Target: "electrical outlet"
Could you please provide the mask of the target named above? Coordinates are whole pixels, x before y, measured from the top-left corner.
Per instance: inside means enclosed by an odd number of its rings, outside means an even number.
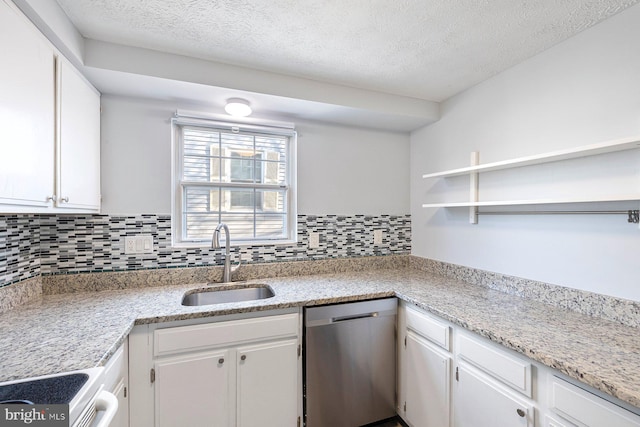
[[[310,249],[314,249],[319,248],[319,233],[315,232],[310,232],[309,235],[309,243],[308,245]]]
[[[373,231],[373,241],[374,245],[381,245],[383,240],[383,230],[378,229]]]
[[[136,242],[134,237],[125,237],[125,254],[130,254],[135,253],[136,248],[135,244]]]
[[[138,254],[153,253],[153,239],[152,235],[144,234],[133,236],[125,236],[125,254]]]

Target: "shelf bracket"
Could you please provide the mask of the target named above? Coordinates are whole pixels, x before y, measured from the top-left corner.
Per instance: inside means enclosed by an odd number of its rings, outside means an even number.
[[[477,171],[475,171],[470,173],[470,203],[478,202],[479,182],[479,175]],[[478,206],[471,206],[469,209],[469,222],[472,224],[478,224]],[[477,166],[479,163],[479,152],[473,150],[470,157],[470,166]]]

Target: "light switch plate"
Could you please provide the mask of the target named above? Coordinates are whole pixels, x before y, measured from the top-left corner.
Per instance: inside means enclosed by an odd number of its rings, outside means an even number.
[[[373,235],[373,241],[374,245],[380,245],[382,244],[383,236],[383,230],[377,229],[379,230],[374,230]]]
[[[146,234],[141,234],[134,236],[125,236],[125,254],[144,254],[153,253],[153,236]]]
[[[310,232],[309,235],[309,243],[308,245],[310,249],[314,249],[319,248],[319,233],[315,232]]]

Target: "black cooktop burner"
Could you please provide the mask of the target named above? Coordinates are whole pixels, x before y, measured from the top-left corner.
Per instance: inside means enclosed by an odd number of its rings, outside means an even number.
[[[0,385],[0,404],[68,404],[87,381],[89,376],[83,373],[78,373],[33,380],[4,385]]]

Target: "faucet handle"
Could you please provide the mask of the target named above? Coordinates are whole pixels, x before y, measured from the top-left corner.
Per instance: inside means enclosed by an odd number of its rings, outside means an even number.
[[[239,260],[237,265],[230,268],[230,280],[233,281],[233,274],[237,272],[240,268],[242,263],[242,256],[243,255],[239,254]]]
[[[231,271],[232,273],[238,271],[240,268],[242,264],[242,254],[239,254],[239,260],[237,265],[233,267],[231,267]]]

